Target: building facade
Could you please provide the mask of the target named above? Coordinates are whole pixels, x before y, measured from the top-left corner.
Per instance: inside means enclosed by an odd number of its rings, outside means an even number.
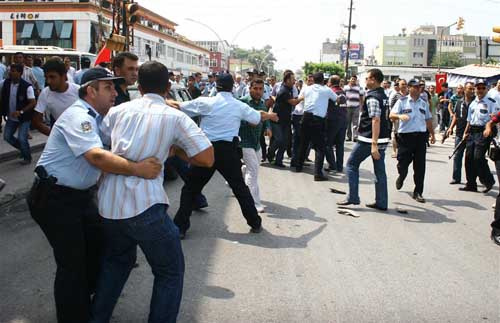
[[[109,38],[112,15],[109,10],[99,6],[100,1],[54,0],[49,2],[41,1],[0,1],[1,38],[0,42],[1,46],[14,45],[33,45],[54,46],[73,49],[84,52],[97,53],[102,43],[102,39]],[[210,51],[198,45],[175,32],[177,24],[141,6],[138,12],[141,20],[134,25],[134,43],[130,50],[138,55],[142,62],[152,59],[162,62],[170,69],[178,71],[187,75],[194,72],[208,73]]]
[[[226,41],[195,41],[196,44],[210,51],[209,64],[209,68],[210,72],[214,73],[218,73],[229,69],[229,65],[230,49],[229,43]]]

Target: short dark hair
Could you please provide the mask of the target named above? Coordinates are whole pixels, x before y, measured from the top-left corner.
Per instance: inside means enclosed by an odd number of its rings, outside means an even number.
[[[14,70],[22,74],[24,70],[24,66],[21,64],[16,64],[14,63],[10,65],[10,69],[13,70]]]
[[[123,66],[125,59],[129,59],[133,61],[137,61],[139,60],[138,56],[130,52],[119,52],[112,60],[112,68],[113,72],[115,67],[121,68]]]
[[[82,70],[84,68],[90,68],[91,63],[90,59],[87,58],[85,59],[82,58],[81,61],[81,66]]]
[[[467,81],[464,85],[464,87],[470,84],[471,85],[474,87],[475,85],[475,83],[471,81]]]
[[[317,84],[323,84],[324,82],[324,74],[322,72],[318,72],[313,75],[314,83]]]
[[[262,79],[258,78],[253,80],[250,83],[250,88],[251,88],[256,84],[262,84],[263,86],[264,82]]]
[[[358,79],[357,75],[354,74],[349,77],[352,78]],[[381,80],[380,83],[382,82]]]
[[[193,76],[198,77],[202,75],[200,72],[197,72],[193,74],[195,75]]]
[[[192,75],[188,77],[188,81],[195,81],[194,75],[193,77]]]
[[[38,57],[36,57],[35,59],[34,57],[33,64],[35,66],[41,67],[42,65],[42,59]]]
[[[284,73],[283,81],[284,83],[286,82],[294,75],[292,71],[288,71]]]
[[[381,70],[376,68],[375,68],[368,70],[368,74],[370,74],[378,83],[382,83],[384,80],[384,76]]]
[[[449,87],[447,82],[443,82],[445,83],[442,83],[441,87],[445,87],[448,88]]]
[[[22,52],[15,52],[13,56],[15,56],[19,55],[23,56],[24,59],[24,53]]]
[[[169,76],[167,67],[163,64],[159,62],[155,61],[148,61],[141,65],[138,72],[138,82],[142,89],[143,93],[153,93],[163,95],[167,88],[169,81]]]
[[[44,73],[53,72],[55,72],[60,75],[65,75],[66,73],[66,68],[64,62],[59,58],[57,58],[53,57],[46,61],[46,62],[43,66]]]

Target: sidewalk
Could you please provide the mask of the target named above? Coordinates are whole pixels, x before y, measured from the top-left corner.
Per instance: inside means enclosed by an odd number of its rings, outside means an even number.
[[[17,158],[19,154],[19,151],[6,142],[3,138],[3,131],[0,137],[0,163],[2,163]],[[42,134],[35,130],[31,130],[30,132],[33,138],[29,140],[30,145],[32,153],[38,152],[43,150],[45,144],[48,137]]]

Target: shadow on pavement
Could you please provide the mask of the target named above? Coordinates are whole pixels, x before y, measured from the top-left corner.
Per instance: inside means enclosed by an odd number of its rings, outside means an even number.
[[[397,202],[393,204],[399,205],[404,207],[409,212],[406,214],[399,213],[396,211],[391,211],[389,214],[405,218],[405,221],[415,223],[454,223],[457,221],[449,218],[445,215],[437,212],[417,205],[413,205],[402,203]]]
[[[204,296],[217,299],[229,299],[234,298],[235,294],[233,291],[227,288],[216,286],[206,286],[202,289],[201,294]]]
[[[447,208],[447,206],[454,207],[467,207],[476,210],[488,210],[488,208],[487,208],[482,205],[472,201],[462,200],[455,200],[433,199],[427,199],[426,197],[426,201],[446,211],[452,212],[456,211],[455,209],[451,208]],[[412,197],[413,192],[407,192],[408,196]]]
[[[266,212],[268,217],[273,218],[279,219],[300,220],[308,220],[323,223],[327,222],[327,220],[321,217],[316,216],[315,212],[308,208],[300,207],[296,209],[276,203],[268,201],[262,201],[263,204],[266,205]]]
[[[323,231],[327,225],[325,223],[313,231],[304,234],[298,237],[291,237],[275,235],[265,229],[259,234],[241,233],[236,233],[225,231],[220,234],[219,238],[230,241],[235,241],[242,244],[265,248],[276,249],[281,249],[294,248],[299,249],[307,247],[309,242]]]

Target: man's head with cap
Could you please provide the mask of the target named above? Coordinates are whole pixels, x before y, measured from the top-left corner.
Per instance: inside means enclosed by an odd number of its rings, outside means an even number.
[[[232,92],[234,84],[234,81],[232,75],[228,73],[221,73],[223,74],[219,74],[216,78],[216,88],[218,92]]]
[[[93,107],[99,114],[104,115],[108,112],[109,108],[113,106],[117,95],[113,81],[123,79],[120,77],[115,77],[113,74],[106,70],[101,68],[92,68],[84,73],[81,79],[81,86],[79,90],[79,97]]]
[[[410,96],[414,98],[420,97],[420,84],[418,80],[416,79],[410,79],[408,82],[408,87]]]
[[[478,99],[481,99],[486,96],[488,90],[487,89],[487,84],[486,80],[482,79],[477,79],[475,83],[475,92]]]

